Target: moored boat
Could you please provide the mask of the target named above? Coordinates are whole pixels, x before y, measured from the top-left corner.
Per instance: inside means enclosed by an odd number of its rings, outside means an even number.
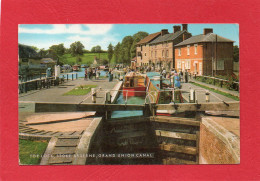
[[[73,71],[79,71],[80,67],[80,65],[73,65]]]
[[[146,75],[140,74],[133,72],[129,72],[125,77],[124,83],[123,86],[123,96],[134,96],[141,97],[146,95]]]

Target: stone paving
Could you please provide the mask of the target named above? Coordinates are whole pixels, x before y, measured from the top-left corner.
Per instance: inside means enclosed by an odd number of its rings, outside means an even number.
[[[63,84],[58,86],[52,87],[50,89],[46,89],[30,91],[26,93],[23,93],[19,95],[19,101],[25,101],[46,102],[61,102],[76,103],[80,103],[82,100],[87,99],[83,102],[91,102],[91,95],[89,99],[90,92],[88,95],[76,96],[67,96],[69,95],[64,96],[63,94],[73,89],[78,86],[83,85],[97,85],[97,88],[106,89],[111,89],[115,86],[118,81],[115,79],[111,82],[107,81],[109,80],[107,79],[91,80],[86,81],[84,78],[79,78],[79,79],[67,82]],[[101,102],[104,101],[104,95],[103,97],[104,92],[101,93],[103,94],[98,94],[97,97],[97,102]],[[23,109],[19,110],[20,111]]]

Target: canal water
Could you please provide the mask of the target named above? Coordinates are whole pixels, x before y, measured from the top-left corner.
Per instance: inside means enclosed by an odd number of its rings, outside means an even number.
[[[143,112],[141,111],[113,111],[111,117],[112,118],[128,117],[135,116],[142,116],[143,114]],[[144,104],[145,97],[128,97],[127,100],[127,104],[137,104],[139,105]],[[115,104],[125,104],[126,98],[126,96],[125,98],[121,92]]]
[[[81,68],[80,71],[76,71],[70,72],[69,73],[77,73],[79,78],[81,77],[85,77],[85,68]],[[100,76],[106,76],[106,75],[108,71],[101,70],[100,72]],[[69,74],[68,78],[71,79],[72,79],[72,76],[73,75]],[[61,74],[61,78],[62,76],[64,74]],[[75,74],[74,77],[75,79]]]

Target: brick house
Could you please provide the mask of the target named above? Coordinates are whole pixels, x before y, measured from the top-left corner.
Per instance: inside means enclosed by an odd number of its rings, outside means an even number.
[[[233,45],[234,41],[225,38],[213,33],[213,29],[205,28],[203,34],[195,36],[193,36],[186,40],[176,45],[175,46],[175,66],[178,71],[182,70],[182,71],[186,70],[193,74],[197,72],[197,75],[229,75],[233,73]]]
[[[161,68],[165,68],[168,70],[172,68],[175,68],[175,45],[191,37],[192,35],[188,31],[188,25],[186,24],[182,24],[182,29],[181,31],[181,26],[173,26],[173,33],[169,33],[167,29],[165,29],[161,30],[161,34],[155,39],[149,43],[150,50],[149,53],[149,62],[157,68],[159,69]]]
[[[160,32],[156,32],[158,33],[154,33],[147,36],[138,42],[136,48],[136,58],[137,66],[139,66],[148,65],[149,63],[149,44],[147,44],[156,38],[162,33]]]

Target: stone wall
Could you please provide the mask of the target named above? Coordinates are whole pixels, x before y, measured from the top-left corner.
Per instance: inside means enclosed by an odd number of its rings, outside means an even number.
[[[238,136],[232,133],[209,118],[203,118],[201,123],[200,130],[200,158],[199,163],[202,164],[239,164],[240,162],[240,140]]]

